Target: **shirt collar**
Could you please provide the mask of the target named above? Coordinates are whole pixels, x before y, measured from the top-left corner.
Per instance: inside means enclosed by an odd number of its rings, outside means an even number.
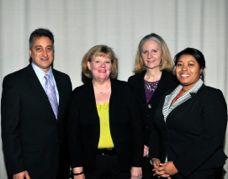
[[[51,76],[52,79],[53,75],[52,68],[50,67],[47,73],[46,73],[38,66],[34,63],[32,61],[32,65],[31,63],[33,70],[34,68],[34,70],[36,74],[39,79],[43,78],[45,75],[46,74],[47,74]]]

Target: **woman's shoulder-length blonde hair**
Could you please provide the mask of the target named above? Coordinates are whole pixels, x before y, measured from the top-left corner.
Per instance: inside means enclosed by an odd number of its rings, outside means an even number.
[[[81,66],[82,70],[82,75],[83,75],[88,78],[91,79],[92,77],[91,71],[89,69],[87,64],[89,63],[87,62],[91,62],[92,58],[96,56],[105,56],[109,58],[110,58],[112,64],[110,78],[112,79],[116,79],[118,75],[118,60],[114,52],[111,47],[110,47],[106,45],[96,45],[88,50],[88,51],[84,56],[82,60]]]
[[[158,35],[154,33],[152,33],[143,37],[140,42],[138,46],[138,47],[135,59],[135,64],[134,71],[135,73],[139,73],[146,69],[144,65],[144,63],[142,57],[142,48],[145,42],[149,40],[153,40],[160,44],[162,53],[162,58],[160,66],[160,70],[167,70],[171,71],[173,68],[174,64],[172,59],[171,56],[169,49],[166,43],[161,36]]]

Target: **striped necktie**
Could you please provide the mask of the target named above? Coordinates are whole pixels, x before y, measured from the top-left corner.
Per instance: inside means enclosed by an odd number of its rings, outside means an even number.
[[[49,78],[51,78],[47,73],[44,77],[45,81],[45,91],[47,95],[53,111],[55,115],[55,116],[57,120],[58,112],[58,103],[56,94],[55,87],[51,79]]]

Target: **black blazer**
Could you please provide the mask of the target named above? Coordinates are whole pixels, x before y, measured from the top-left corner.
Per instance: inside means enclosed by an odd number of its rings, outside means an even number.
[[[60,146],[64,143],[65,133],[65,123],[66,113],[72,90],[70,78],[65,74],[55,70],[52,71],[56,82],[59,94],[59,109],[58,120],[56,120],[47,96],[34,71],[31,65],[30,65],[22,69],[6,76],[3,81],[3,88],[1,104],[2,116],[2,133],[3,149],[7,171],[11,175],[27,169],[32,179],[38,179],[42,178],[51,179],[55,178],[57,172]]]
[[[148,145],[149,135],[150,137],[151,125],[151,121],[153,120],[155,111],[159,102],[164,94],[168,91],[173,90],[177,85],[178,84],[176,79],[174,75],[170,72],[163,69],[161,78],[155,91],[151,99],[148,104],[147,104],[145,96],[144,79],[144,78],[146,71],[144,71],[138,74],[132,76],[128,78],[128,83],[133,90],[134,94],[137,99],[138,107],[141,113],[142,119],[143,119],[144,129],[144,144]]]
[[[191,98],[174,109],[168,116],[165,123],[162,112],[164,100],[162,100],[157,109],[154,120],[154,124],[158,130],[159,135],[155,134],[156,130],[152,131],[151,138],[151,146],[150,157],[156,157],[164,161],[166,155],[169,161],[173,161],[180,174],[183,176],[188,176],[198,170],[221,167],[225,164],[226,157],[223,151],[224,140],[227,121],[227,108],[225,100],[221,91],[217,89],[209,87],[203,85],[197,93],[193,93]]]
[[[111,80],[111,91],[112,89],[109,105],[110,128],[113,141],[120,161],[120,165],[122,169],[128,169],[132,166],[141,166],[141,161],[143,148],[142,135],[142,129],[139,117],[139,114],[136,107],[135,102],[127,83],[117,80]],[[69,144],[72,167],[83,166],[87,170],[94,166],[94,165],[99,138],[99,122],[92,82],[88,82],[74,90],[72,104],[70,109],[68,130],[69,132]]]

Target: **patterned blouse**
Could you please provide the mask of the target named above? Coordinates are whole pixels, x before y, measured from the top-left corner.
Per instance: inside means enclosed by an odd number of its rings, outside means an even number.
[[[144,80],[144,84],[145,94],[146,102],[149,103],[154,93],[154,92],[156,89],[158,85],[159,81],[151,82]]]

